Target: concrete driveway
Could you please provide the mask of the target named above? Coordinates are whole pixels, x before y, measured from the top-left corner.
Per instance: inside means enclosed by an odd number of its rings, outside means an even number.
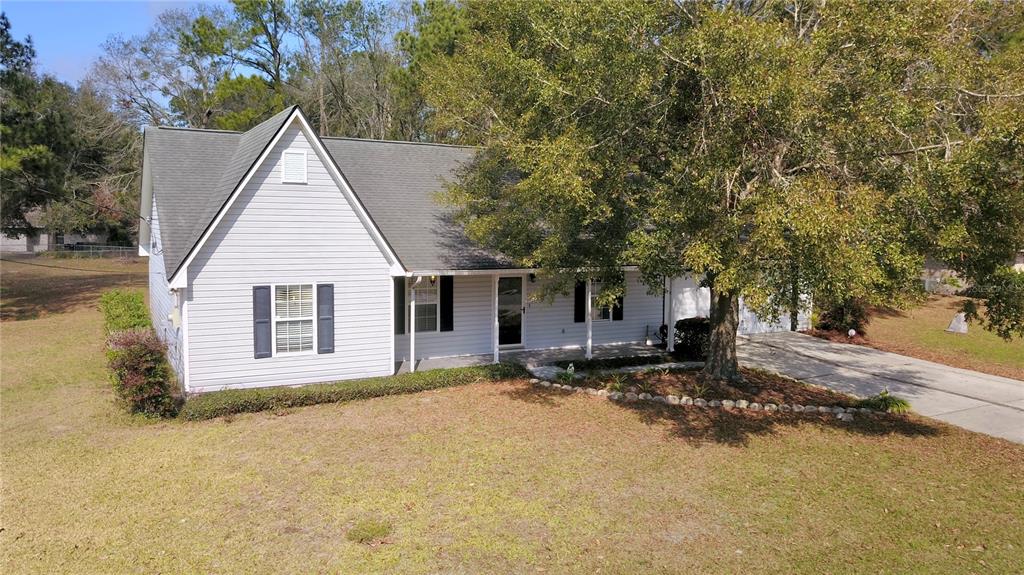
[[[741,364],[771,370],[799,380],[820,385],[862,397],[875,394],[887,388],[894,394],[909,400],[914,412],[975,431],[1024,443],[1024,381],[975,372],[857,345],[835,343],[795,332],[781,332],[740,337],[738,351]]]

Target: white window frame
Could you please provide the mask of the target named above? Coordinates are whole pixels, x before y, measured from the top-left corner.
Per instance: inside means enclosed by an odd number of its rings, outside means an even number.
[[[317,282],[301,281],[295,281],[276,284],[271,284],[271,323],[272,327],[271,342],[272,357],[282,356],[293,357],[291,356],[313,355],[317,353],[318,347],[317,300],[318,296],[317,291]],[[313,344],[311,350],[299,351],[279,352],[277,349],[277,325],[279,321],[300,321],[307,318],[279,318],[277,314],[277,307],[276,290],[278,286],[296,286],[294,285],[302,286],[307,285],[311,285],[313,302],[311,315],[312,325]]]
[[[290,148],[282,151],[280,179],[282,184],[304,184],[308,183],[308,164],[307,151],[302,149],[296,149]],[[286,166],[288,162],[287,157],[290,156],[301,156],[302,160],[302,176],[301,180],[289,180],[286,176],[287,173]]]
[[[602,282],[598,280],[591,280],[591,300],[590,304],[591,310],[591,321],[596,323],[613,322],[613,306],[599,306],[597,303],[597,299],[600,294]],[[603,310],[607,310],[607,318],[600,317]]]
[[[431,330],[416,330],[416,333],[440,333],[440,276],[438,276],[433,286],[430,285],[428,277],[425,277],[418,288],[431,288],[435,290],[435,298],[433,303],[421,303],[418,296],[416,302],[416,308],[422,305],[426,306],[431,305],[435,306],[435,329]],[[407,328],[410,330],[415,330],[416,324],[415,309],[412,317],[408,318],[408,324]],[[410,301],[412,291],[417,289],[417,286],[411,285],[406,296],[407,298],[406,302]]]

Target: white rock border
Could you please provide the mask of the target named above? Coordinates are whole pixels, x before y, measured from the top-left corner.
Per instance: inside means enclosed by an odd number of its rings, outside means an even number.
[[[745,400],[707,400],[703,398],[680,397],[673,395],[663,396],[646,393],[622,392],[556,383],[546,380],[534,378],[529,380],[533,385],[572,392],[578,392],[605,398],[611,401],[622,402],[647,402],[680,407],[697,407],[707,409],[739,410],[758,411],[770,413],[831,414],[841,421],[847,422],[854,421],[854,414],[871,415],[883,415],[887,412],[863,408],[832,406],[819,406],[794,404],[752,403]]]

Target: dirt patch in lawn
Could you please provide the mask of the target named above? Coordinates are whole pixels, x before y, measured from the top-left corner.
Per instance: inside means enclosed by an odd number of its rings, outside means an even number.
[[[611,389],[666,396],[670,395],[709,399],[745,400],[750,402],[782,404],[821,405],[852,407],[857,402],[856,398],[822,387],[812,385],[760,370],[743,368],[742,372],[745,383],[732,385],[704,378],[699,372],[676,370],[651,370],[630,375],[621,374],[598,375],[584,380],[584,385],[600,389]]]

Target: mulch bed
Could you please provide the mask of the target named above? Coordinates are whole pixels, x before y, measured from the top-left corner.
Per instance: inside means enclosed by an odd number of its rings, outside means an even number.
[[[740,369],[746,382],[737,386],[705,379],[698,372],[673,370],[654,370],[633,374],[619,374],[623,379],[621,391],[645,392],[655,395],[714,399],[745,400],[749,402],[783,404],[820,405],[854,407],[858,399],[841,393],[758,370]],[[613,375],[601,375],[584,379],[581,383],[573,384],[603,389],[616,382]]]

